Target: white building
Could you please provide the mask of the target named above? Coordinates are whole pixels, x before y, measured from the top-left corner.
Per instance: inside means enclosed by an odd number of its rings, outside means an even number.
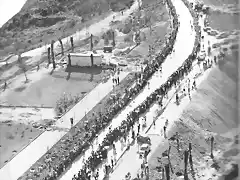
[[[70,53],[68,56],[68,66],[95,66],[93,65],[97,66],[100,66],[103,62],[103,55],[97,54],[95,54],[91,52],[86,52],[88,53]]]

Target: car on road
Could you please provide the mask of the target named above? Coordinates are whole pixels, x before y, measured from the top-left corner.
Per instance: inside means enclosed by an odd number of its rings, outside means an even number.
[[[139,156],[140,158],[144,157],[144,154],[147,153],[147,156],[151,150],[150,144],[144,143],[146,144],[142,144],[139,149]]]

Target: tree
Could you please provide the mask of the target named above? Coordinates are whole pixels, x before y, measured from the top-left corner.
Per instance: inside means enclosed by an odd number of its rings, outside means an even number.
[[[48,54],[48,66],[51,62],[51,48],[49,47],[47,48]]]
[[[212,135],[211,140],[211,158],[214,158],[213,153],[213,149],[214,137]]]
[[[189,156],[188,151],[184,151],[184,180],[188,180],[187,168],[188,164],[188,154]]]
[[[54,48],[54,40],[52,40],[51,43],[51,53],[53,65],[53,69],[57,68],[56,67],[55,61]]]
[[[115,41],[115,34],[113,30],[112,34],[112,38],[113,40],[112,45],[114,48],[116,44]]]
[[[61,38],[58,39],[58,40],[60,44],[61,48],[61,53],[63,57],[64,54],[64,49],[63,44]]]
[[[19,67],[22,71],[24,73],[25,79],[26,81],[24,82],[28,82],[27,73],[26,75],[27,69],[26,64],[24,63],[22,59],[21,54],[18,54],[18,59]]]
[[[73,37],[70,37],[70,40],[72,52],[74,51],[74,48]]]
[[[93,49],[93,35],[91,33],[90,38],[90,51],[94,50]]]

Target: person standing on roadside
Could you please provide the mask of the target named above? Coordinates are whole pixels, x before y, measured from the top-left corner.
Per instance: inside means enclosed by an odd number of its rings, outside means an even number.
[[[197,90],[195,89],[197,89],[196,86],[196,80],[194,78],[193,85],[193,89]]]
[[[70,122],[72,128],[73,125],[73,118],[70,118]]]
[[[179,103],[179,97],[177,92],[176,94],[176,102],[177,106]]]
[[[119,76],[117,78],[117,83],[119,86],[120,81]]]
[[[165,140],[166,138],[166,126],[164,126],[163,129],[164,133],[163,131],[164,135]]]

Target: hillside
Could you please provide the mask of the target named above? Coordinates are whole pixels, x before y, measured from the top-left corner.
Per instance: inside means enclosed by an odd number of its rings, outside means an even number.
[[[10,52],[23,51],[27,50],[49,43],[52,39],[54,40],[65,37],[85,27],[92,22],[96,21],[102,18],[111,11],[108,10],[116,11],[120,11],[127,8],[131,6],[134,0],[119,0],[121,1],[113,0],[55,0],[27,0],[21,10],[6,23],[2,27],[0,30],[0,56],[6,55]]]

